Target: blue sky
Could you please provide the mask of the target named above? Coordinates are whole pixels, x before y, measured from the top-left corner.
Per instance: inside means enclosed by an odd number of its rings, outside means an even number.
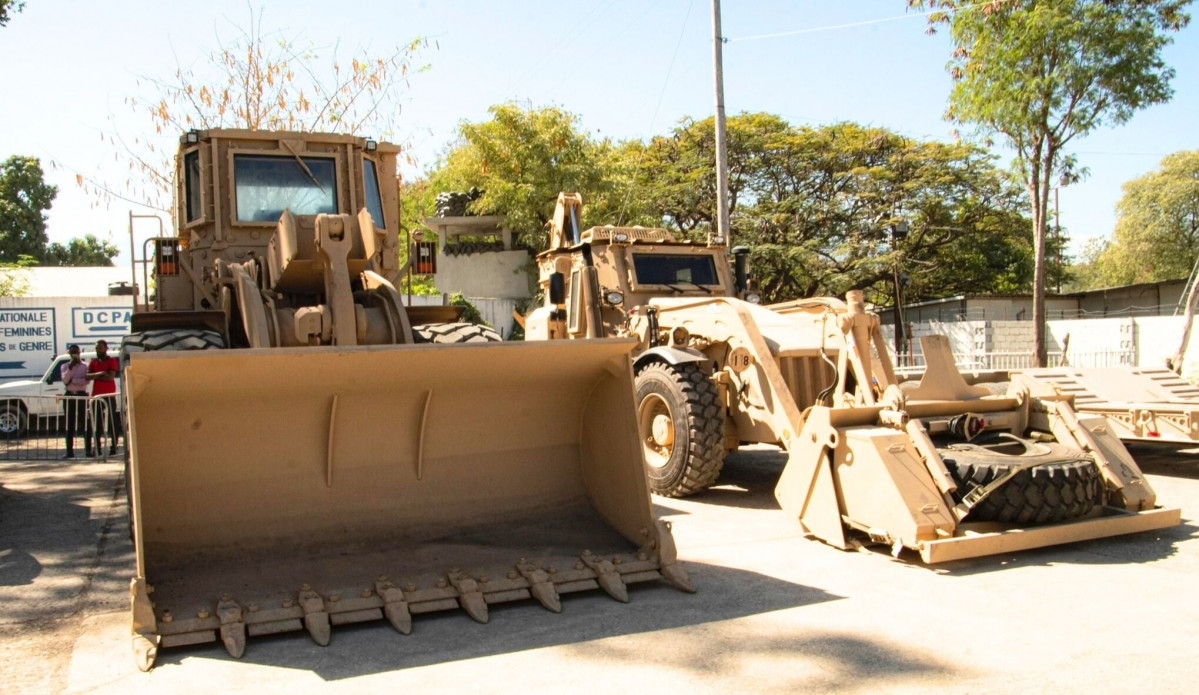
[[[407,143],[422,166],[432,165],[462,120],[485,120],[489,105],[511,100],[535,106],[555,105],[577,114],[586,130],[619,139],[664,134],[684,116],[702,118],[713,113],[710,0],[596,0],[588,2],[404,0],[334,3],[304,0],[247,4],[244,0],[181,3],[146,0],[88,1],[32,0],[0,32],[0,155],[29,154],[58,165],[47,176],[60,190],[49,216],[49,236],[57,242],[89,232],[113,238],[127,263],[127,203],[97,200],[76,187],[75,172],[117,179],[111,146],[99,137],[115,126],[125,134],[155,137],[124,103],[126,96],[146,94],[145,78],[169,78],[178,66],[203,66],[206,57],[249,22],[251,8],[261,9],[264,28],[329,51],[335,44],[346,57],[361,47],[377,55],[421,35],[431,40],[421,57],[432,69],[412,77],[394,139]],[[845,120],[885,127],[920,139],[951,139],[954,127],[941,119],[951,83],[944,69],[951,49],[946,35],[926,36],[924,18],[906,11],[904,0],[814,0],[742,2],[723,0],[726,105],[729,113],[763,111],[779,114],[795,124],[824,124]],[[1078,250],[1087,237],[1110,237],[1122,183],[1155,168],[1165,154],[1199,147],[1199,25],[1194,24],[1176,36],[1165,57],[1176,70],[1174,101],[1142,112],[1121,128],[1099,130],[1073,147],[1091,178],[1061,191],[1061,218]],[[160,138],[171,149],[175,133]]]

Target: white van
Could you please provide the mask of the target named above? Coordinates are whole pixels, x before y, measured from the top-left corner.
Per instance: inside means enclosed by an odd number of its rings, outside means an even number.
[[[70,360],[69,355],[63,354],[56,357],[40,380],[19,380],[0,385],[0,439],[10,439],[23,436],[43,418],[56,418],[62,414],[61,397],[64,393],[60,368]],[[86,364],[96,357],[95,352],[83,352],[82,361]],[[119,411],[119,399],[112,399]]]

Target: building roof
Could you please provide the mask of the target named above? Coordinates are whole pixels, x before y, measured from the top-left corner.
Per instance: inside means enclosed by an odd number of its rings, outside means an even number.
[[[93,297],[108,296],[108,284],[120,282],[128,283],[132,281],[132,273],[128,267],[31,267],[14,272],[20,272],[29,283],[29,289],[25,296],[38,297]]]

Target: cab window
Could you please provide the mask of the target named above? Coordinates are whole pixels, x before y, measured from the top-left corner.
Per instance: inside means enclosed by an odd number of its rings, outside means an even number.
[[[336,163],[332,158],[255,155],[235,155],[234,166],[237,220],[245,222],[276,222],[286,208],[296,215],[314,215],[324,213],[337,213]]]
[[[202,218],[201,197],[201,189],[199,151],[194,150],[184,155],[185,209],[186,222],[191,222]]]
[[[363,158],[363,169],[366,205],[376,227],[385,228],[387,224],[384,217],[375,161]]]

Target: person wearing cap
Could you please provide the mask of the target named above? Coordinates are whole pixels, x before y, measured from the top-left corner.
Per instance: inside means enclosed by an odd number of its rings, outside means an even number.
[[[68,346],[69,361],[61,366],[60,371],[65,390],[64,398],[65,432],[66,453],[64,459],[74,458],[74,438],[76,433],[85,422],[88,379],[88,368],[81,360],[79,345],[72,344]],[[85,445],[87,449],[87,455],[91,455],[91,447],[85,436]]]
[[[86,437],[89,454],[93,448],[97,454],[101,451],[103,422],[107,420],[109,427],[109,455],[115,455],[120,427],[119,414],[116,407],[116,377],[120,367],[118,360],[107,354],[107,342],[101,338],[95,345],[96,357],[89,362],[86,377],[92,384],[91,416],[88,422]]]

